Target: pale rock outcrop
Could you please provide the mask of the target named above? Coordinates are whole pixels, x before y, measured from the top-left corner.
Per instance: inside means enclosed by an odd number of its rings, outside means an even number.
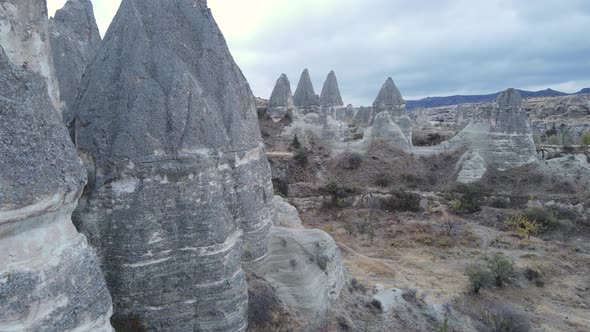
[[[326,79],[321,92],[320,99],[320,106],[324,107],[344,106],[340,92],[336,76],[334,71],[330,71]]]
[[[476,152],[466,152],[462,157],[457,164],[461,168],[457,170],[457,182],[464,183],[472,183],[476,182],[482,178],[487,171],[487,164],[484,158]]]
[[[244,331],[247,324],[247,285],[240,263],[265,258],[273,215],[271,173],[260,136],[254,98],[246,80],[235,63],[205,0],[124,0],[82,82],[76,116],[76,142],[89,171],[89,186],[75,214],[75,223],[97,249],[114,304],[113,324],[116,328],[134,322],[136,329],[166,331]]]
[[[474,116],[472,122],[468,125],[452,139],[448,143],[449,149],[467,148],[467,153],[473,152],[481,156],[487,165],[494,165],[502,170],[532,162],[537,161],[537,154],[526,112],[522,109],[522,99],[517,90],[509,89],[499,95],[496,102],[491,106],[482,106]],[[463,168],[462,162],[472,160],[466,157],[461,159],[457,166],[457,170]]]
[[[273,224],[277,226],[288,228],[299,229],[303,229],[301,218],[300,220],[299,214],[296,208],[290,204],[285,201],[282,197],[274,195],[273,204],[277,215],[276,219]]]
[[[67,124],[73,120],[75,104],[80,82],[87,66],[93,58],[99,46],[101,39],[94,15],[92,4],[90,0],[68,0],[64,7],[56,12],[55,16],[49,20],[49,33],[55,71],[59,84],[61,101],[64,103],[62,111],[64,120]]]
[[[319,100],[319,96],[315,93],[308,69],[304,69],[302,73],[297,87],[295,93],[293,97],[294,105],[300,108],[305,108],[316,107],[320,104]]]
[[[272,227],[268,255],[263,261],[253,262],[251,268],[260,276],[269,282],[276,290],[278,298],[296,312],[299,321],[303,323],[306,331],[317,331],[323,326],[327,311],[338,297],[345,282],[344,268],[339,250],[334,240],[325,232],[318,230],[301,230],[278,227]]]
[[[288,78],[285,74],[281,74],[276,83],[270,98],[267,109],[267,114],[275,121],[280,121],[288,112],[288,111],[293,109],[293,98],[290,85],[290,82]]]
[[[37,14],[44,12],[44,1],[1,2],[0,27],[7,27],[25,17],[30,28],[28,36],[18,28],[8,42],[3,34],[0,43],[0,170],[0,331],[56,331],[113,331],[109,321],[112,310],[111,300],[95,254],[83,235],[78,234],[70,218],[86,181],[84,170],[59,115],[55,110],[48,94],[46,77],[39,70],[41,64],[50,64],[49,54],[37,51],[46,49],[37,32],[46,30],[46,17]],[[19,55],[27,55],[32,67],[24,65]],[[4,51],[5,45],[12,53],[10,58]],[[34,44],[28,38],[37,39]]]
[[[381,112],[376,114],[373,120],[373,125],[367,129],[364,140],[368,144],[375,141],[385,141],[406,151],[411,150],[411,143],[401,127],[397,124],[393,115],[389,112]]]
[[[48,31],[46,2],[29,0],[2,0],[0,4],[0,42],[5,54],[13,64],[24,67],[28,70],[39,74],[45,78],[47,91],[55,110],[61,112],[61,107],[58,82],[56,76],[51,54]]]

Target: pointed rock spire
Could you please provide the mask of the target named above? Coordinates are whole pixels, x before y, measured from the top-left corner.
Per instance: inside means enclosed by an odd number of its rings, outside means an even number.
[[[268,107],[293,107],[293,98],[290,85],[290,82],[286,74],[281,74],[276,83],[270,98]]]
[[[380,91],[373,104],[373,106],[377,107],[382,106],[401,106],[405,104],[401,94],[391,77],[389,77],[383,85]]]
[[[306,67],[302,73],[296,90],[293,98],[295,106],[306,108],[307,107],[319,105],[319,96],[315,93],[308,69]]]
[[[235,62],[205,0],[123,0],[119,9],[94,59],[83,77],[76,105],[76,137],[78,146],[93,173],[84,201],[75,212],[75,223],[96,248],[101,259],[107,283],[116,306],[112,321],[116,329],[124,329],[131,320],[141,329],[172,331],[246,331],[248,315],[248,290],[241,263],[267,256],[269,232],[273,216],[271,172],[260,136],[254,98],[248,83]]]
[[[510,88],[506,90],[502,92],[501,92],[496,101],[497,105],[503,107],[520,107],[522,104],[522,98],[520,94],[517,90],[513,88]]]
[[[57,79],[59,83],[61,101],[65,104],[62,110],[65,122],[69,124],[74,117],[73,113],[79,85],[86,68],[94,56],[100,43],[101,39],[94,15],[93,6],[90,0],[68,0],[64,7],[56,12],[55,16],[49,20],[50,41]]]
[[[344,104],[342,100],[336,76],[334,71],[330,71],[327,77],[325,82],[321,93],[320,102],[321,106],[329,107],[332,106],[343,106]]]

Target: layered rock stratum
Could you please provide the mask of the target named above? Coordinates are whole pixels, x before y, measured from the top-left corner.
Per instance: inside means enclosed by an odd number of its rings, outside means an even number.
[[[317,106],[320,104],[319,100],[319,96],[315,93],[308,69],[306,68],[302,73],[297,87],[294,95],[293,99],[295,106],[302,108],[307,108]]]
[[[93,7],[90,0],[68,0],[62,9],[58,10],[55,15],[49,21],[49,33],[55,71],[59,84],[61,101],[63,102],[63,120],[68,124],[73,120],[73,114],[79,85],[86,68],[93,58],[99,46],[101,39],[94,15]]]
[[[39,50],[47,50],[46,40],[37,35],[48,28],[44,1],[19,1],[0,2],[0,27],[18,24],[10,33],[0,35],[0,153],[0,255],[0,331],[112,331],[109,319],[111,315],[111,300],[95,254],[83,235],[78,233],[72,223],[71,216],[86,181],[85,171],[48,93],[48,80],[43,69],[52,62],[49,53]],[[18,27],[26,17],[28,35]],[[10,52],[10,57],[5,51],[5,46]]]
[[[334,71],[330,71],[326,79],[321,92],[320,99],[320,105],[325,107],[342,106],[344,105],[340,92],[338,84],[337,78]]]
[[[76,141],[89,170],[89,185],[75,216],[76,225],[97,249],[108,286],[114,299],[114,327],[167,331],[243,331],[247,324],[247,287],[241,263],[256,260],[266,255],[272,216],[273,195],[269,169],[257,122],[255,102],[248,84],[234,61],[205,1],[185,0],[166,1],[148,0],[124,0],[98,52],[82,81],[76,116]]]

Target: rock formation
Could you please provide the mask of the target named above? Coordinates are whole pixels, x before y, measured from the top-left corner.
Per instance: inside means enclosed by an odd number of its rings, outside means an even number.
[[[75,207],[86,180],[84,170],[59,115],[55,110],[48,94],[46,72],[39,70],[52,61],[47,53],[39,51],[48,49],[38,33],[46,30],[47,20],[43,1],[21,0],[0,2],[0,27],[4,28],[16,22],[27,22],[29,35],[24,35],[18,24],[10,34],[0,34],[0,156],[0,264],[0,331],[112,331],[109,320],[111,313],[111,300],[95,254],[83,236],[77,232],[71,220],[71,214]],[[11,51],[11,57],[5,53],[5,47]],[[26,55],[26,64],[18,57]]]
[[[260,136],[254,100],[248,84],[232,58],[224,39],[214,20],[205,0],[124,0],[82,82],[76,110],[76,140],[90,174],[87,192],[75,214],[76,225],[97,249],[114,304],[114,327],[169,331],[243,331],[247,323],[247,286],[240,262],[256,260],[266,256],[273,198],[270,170]]]
[[[496,102],[490,106],[480,108],[470,124],[449,141],[450,148],[455,149],[461,146],[467,146],[467,153],[475,153],[483,159],[484,163],[479,160],[468,157],[462,158],[456,168],[463,169],[462,163],[469,160],[472,165],[493,165],[500,169],[506,169],[537,160],[537,155],[530,125],[526,113],[522,107],[522,99],[517,90],[509,89],[499,95]],[[477,181],[477,177],[469,176],[469,182]],[[486,171],[482,169],[477,172],[482,175]]]
[[[67,125],[73,120],[73,113],[79,85],[87,66],[93,58],[101,40],[99,32],[94,16],[93,7],[90,0],[68,0],[64,7],[56,12],[55,16],[49,20],[50,42],[56,74],[59,83],[61,100],[64,104],[62,114]]]
[[[383,85],[376,98],[373,104],[374,107],[399,106],[405,105],[405,103],[400,92],[391,77],[386,80],[386,81]]]
[[[44,1],[20,0],[4,0],[0,2],[0,22],[4,22],[0,26],[0,35],[2,46],[7,57],[13,64],[23,66],[28,70],[39,74],[45,78],[47,83],[47,90],[55,109],[61,112],[59,89],[51,56],[51,50],[48,42],[47,8]]]
[[[394,116],[389,112],[381,112],[376,114],[373,120],[373,125],[367,130],[366,139],[369,143],[378,140],[387,142],[402,149],[402,150],[409,151],[411,147],[411,142],[402,129],[396,122]]]
[[[319,96],[315,93],[308,69],[304,69],[302,73],[296,90],[293,98],[295,106],[302,108],[307,108],[317,106],[319,106]]]
[[[285,74],[281,74],[279,78],[276,83],[268,103],[267,112],[271,118],[275,121],[280,121],[293,107],[293,98],[291,90],[290,83],[288,78]]]
[[[323,87],[320,98],[320,105],[324,107],[343,106],[344,104],[342,100],[336,76],[333,70],[328,75],[324,84]]]
[[[262,261],[253,263],[251,267],[255,270],[257,275],[265,279],[276,289],[277,297],[296,312],[299,319],[305,326],[305,331],[316,331],[320,330],[326,318],[326,313],[337,298],[345,282],[344,269],[339,250],[334,240],[325,232],[318,230],[302,230],[277,227],[273,227],[271,231],[271,237],[268,256]]]

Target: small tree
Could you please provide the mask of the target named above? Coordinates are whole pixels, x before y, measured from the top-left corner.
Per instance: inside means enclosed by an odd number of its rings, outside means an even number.
[[[308,152],[303,148],[299,148],[298,150],[297,148],[295,155],[294,154],[294,159],[298,165],[302,166],[304,167],[308,165],[309,160],[308,156]]]
[[[587,131],[581,136],[580,141],[581,144],[586,146],[590,146],[590,131]]]
[[[295,134],[293,139],[292,144],[291,144],[294,150],[299,150],[302,146],[296,134]]]
[[[513,263],[509,260],[503,255],[498,253],[489,261],[489,267],[496,286],[500,287],[512,277],[514,276],[514,268]]]
[[[478,294],[481,288],[483,288],[490,284],[492,278],[490,272],[486,270],[483,266],[477,265],[470,265],[465,269],[465,274],[469,279],[472,288],[474,293]]]
[[[530,240],[530,237],[539,233],[542,229],[542,225],[538,222],[536,220],[532,219],[527,216],[522,214],[519,214],[514,216],[507,219],[505,223],[514,227],[516,232],[522,235],[527,237],[527,240]]]

